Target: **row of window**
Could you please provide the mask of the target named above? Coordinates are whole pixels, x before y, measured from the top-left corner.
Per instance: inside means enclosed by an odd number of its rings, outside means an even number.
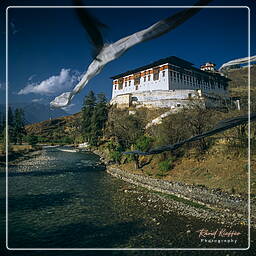
[[[137,78],[135,78],[134,81],[134,85],[138,85],[140,84],[140,80],[141,78],[139,77]],[[159,79],[159,72],[154,74],[153,75],[153,79],[154,81]],[[151,76],[149,75],[148,76],[144,76],[143,78],[145,83],[148,79],[149,82],[151,80]],[[131,81],[126,82],[128,81],[126,81],[124,84],[125,87],[130,86],[131,86]],[[123,84],[121,83],[119,84],[118,85],[118,89],[123,89]],[[162,77],[165,77],[165,71],[162,71]],[[115,83],[115,88],[116,90],[117,86]]]
[[[194,78],[195,79],[183,80],[178,78],[172,77],[171,76],[171,80],[175,82],[177,81],[178,83],[181,82],[188,85],[197,86],[197,85],[201,86],[202,84],[202,86],[207,88],[208,87],[209,89],[213,89],[217,88],[222,89],[223,87],[226,88],[223,85],[223,84],[216,82],[213,83],[209,82],[201,81]]]
[[[217,85],[218,83],[214,78],[210,78],[210,79],[205,77],[204,79],[201,75],[192,73],[193,74],[187,75],[172,71],[170,71],[170,76],[181,80],[192,82],[203,83],[205,81],[207,83],[213,84],[212,83]]]
[[[210,78],[211,80],[215,80],[215,77],[211,76],[208,76],[194,72],[190,70],[188,70],[184,68],[179,67],[174,65],[170,65],[171,69],[175,71],[174,72],[170,71],[171,73],[170,75],[172,76],[172,72],[175,77],[175,73],[176,73],[178,77],[179,75],[182,76],[182,75],[185,76],[190,77],[188,76],[194,77],[199,80],[208,80]]]
[[[218,82],[211,80],[207,81],[198,79],[197,77],[193,77],[188,75],[181,74],[173,71],[170,71],[170,77],[171,81],[184,83],[185,85],[198,86],[202,87],[206,89],[215,89],[216,87],[221,89],[225,88],[225,86],[219,82]],[[144,82],[152,80],[151,79],[151,75],[146,75],[142,77],[139,76],[138,76],[134,78],[134,86],[138,86],[140,84],[141,78],[143,78]],[[159,80],[159,75],[160,71],[153,73],[153,80]],[[123,79],[119,81],[118,88],[120,90],[124,89],[123,88]],[[124,87],[131,86],[131,81],[127,81],[124,83]],[[161,71],[162,73],[162,77],[165,77],[165,71]],[[117,89],[117,85],[115,83],[115,90]]]

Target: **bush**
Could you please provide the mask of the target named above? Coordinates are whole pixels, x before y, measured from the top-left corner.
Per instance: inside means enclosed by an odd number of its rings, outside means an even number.
[[[119,151],[114,151],[110,152],[110,159],[115,162],[115,163],[120,164],[121,159],[122,155],[123,154]]]
[[[69,137],[65,136],[67,137],[64,137],[61,141],[62,143],[67,144],[72,144],[73,143],[73,139]]]
[[[154,140],[150,137],[144,135],[140,137],[136,140],[135,148],[138,150],[143,151],[148,151],[150,148],[153,141]]]
[[[38,137],[34,135],[30,135],[26,137],[26,139],[29,145],[31,145],[33,148],[38,142]]]
[[[158,163],[159,173],[158,171],[157,176],[161,176],[162,177],[167,175],[169,170],[173,168],[174,164],[173,166],[173,162],[175,161],[175,157],[171,156],[173,157],[171,157],[166,160],[162,161]]]
[[[171,164],[169,160],[164,160],[166,161],[159,162],[158,166],[160,171],[165,172],[170,170],[172,166],[172,162]]]

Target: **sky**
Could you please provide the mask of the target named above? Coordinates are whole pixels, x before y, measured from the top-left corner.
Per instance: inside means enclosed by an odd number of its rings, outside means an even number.
[[[91,46],[87,36],[77,17],[73,8],[9,8],[8,13],[8,72],[9,82],[8,91],[9,103],[37,102],[47,104],[62,92],[70,91],[77,83],[93,59],[91,53]],[[208,61],[216,63],[218,68],[224,63],[233,59],[248,56],[248,8],[218,8],[204,9],[174,30],[156,39],[142,43],[128,50],[123,56],[107,65],[100,74],[93,78],[87,85],[81,94],[77,95],[66,110],[71,113],[78,112],[88,91],[92,90],[96,93],[105,93],[108,99],[111,99],[112,83],[110,77],[169,56],[176,56],[191,62],[197,67]],[[148,27],[156,22],[173,14],[182,8],[122,8],[90,8],[91,13],[101,21],[108,26],[103,32],[105,42],[109,43]],[[21,0],[17,1],[5,1],[1,8],[1,25],[0,51],[1,55],[0,72],[0,103],[5,102],[5,35],[5,7],[10,6],[26,6],[30,5],[53,6],[67,5],[72,6],[72,1]],[[169,0],[161,1],[149,1],[83,1],[84,5],[118,6],[122,5],[161,6],[192,5],[197,1],[193,0],[173,1]],[[256,41],[255,30],[255,2],[248,0],[213,0],[209,6],[249,6],[251,10],[251,55],[256,55],[255,46]]]

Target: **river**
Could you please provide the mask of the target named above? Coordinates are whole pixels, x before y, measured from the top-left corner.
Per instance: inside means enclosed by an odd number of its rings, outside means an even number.
[[[99,165],[99,157],[91,153],[81,152],[64,152],[57,148],[46,148],[40,153],[9,168],[8,191],[8,247],[13,248],[203,248],[230,247],[238,248],[247,247],[247,229],[238,227],[232,228],[241,233],[236,242],[209,243],[201,241],[198,230],[205,229],[211,231],[220,230],[225,227],[215,223],[206,222],[197,219],[179,216],[175,213],[166,210],[163,202],[152,200],[150,192],[119,180],[106,173],[103,166]],[[5,182],[5,174],[1,171],[1,188]],[[5,204],[5,196],[2,188],[1,193],[1,203]],[[2,214],[1,219],[3,225],[4,219]]]

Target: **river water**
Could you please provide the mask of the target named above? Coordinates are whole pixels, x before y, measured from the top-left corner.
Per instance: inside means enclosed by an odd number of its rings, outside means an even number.
[[[35,156],[21,162],[17,165],[9,167],[8,192],[8,247],[13,248],[198,248],[233,247],[238,248],[247,247],[247,230],[238,227],[234,228],[242,233],[236,243],[208,243],[200,241],[198,230],[203,228],[213,231],[224,227],[219,224],[206,222],[191,218],[179,216],[172,212],[165,210],[164,202],[152,200],[150,192],[112,177],[104,171],[104,167],[98,165],[99,157],[91,153],[79,152],[64,152],[57,148],[47,148]],[[1,203],[5,204],[5,195],[1,189]],[[1,185],[4,185],[5,173],[1,172]],[[1,219],[3,225],[4,219],[3,215]]]

